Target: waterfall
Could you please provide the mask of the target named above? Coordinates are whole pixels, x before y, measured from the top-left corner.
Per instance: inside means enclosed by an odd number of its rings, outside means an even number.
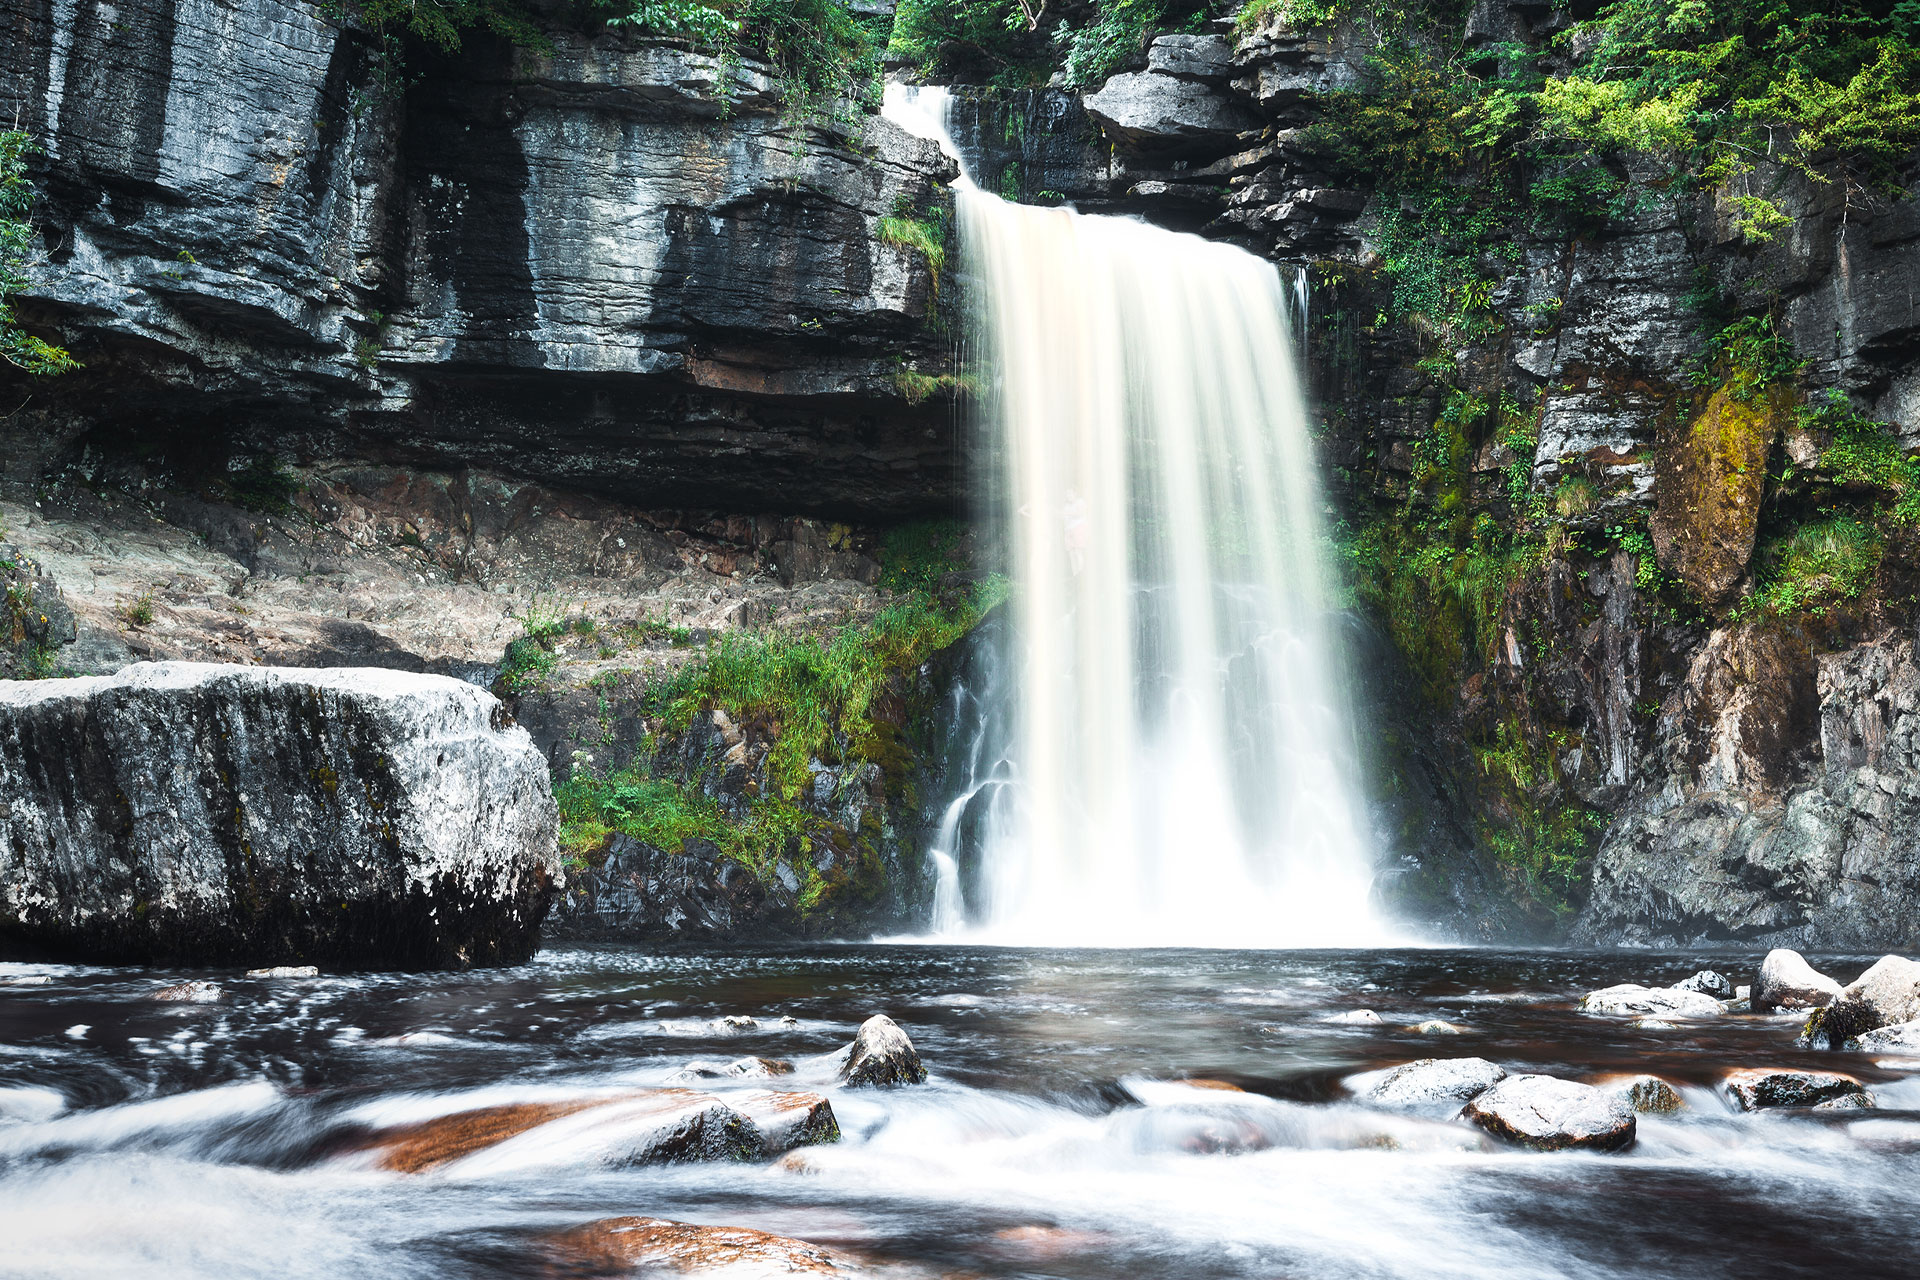
[[[956,185],[962,265],[975,312],[971,333],[981,377],[987,517],[1012,575],[1013,733],[993,771],[1008,782],[984,791],[977,899],[963,907],[976,936],[1025,944],[1338,946],[1382,940],[1369,905],[1373,866],[1355,786],[1354,741],[1331,634],[1320,489],[1285,317],[1293,300],[1272,265],[1238,249],[1131,220],[1008,203],[963,181]],[[914,132],[945,142],[940,91],[891,89],[887,114]],[[960,828],[957,812],[942,828],[946,845]]]

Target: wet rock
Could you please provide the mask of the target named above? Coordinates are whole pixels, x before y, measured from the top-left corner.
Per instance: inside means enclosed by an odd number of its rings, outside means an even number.
[[[1711,970],[1700,970],[1685,980],[1672,984],[1672,989],[1677,990],[1698,992],[1724,1002],[1734,999],[1735,993],[1733,983],[1723,975]]]
[[[496,1144],[564,1116],[598,1105],[598,1101],[574,1101],[558,1103],[511,1104],[457,1113],[375,1134],[364,1146],[378,1151],[377,1167],[406,1174],[424,1172]]]
[[[1843,990],[1839,983],[1814,969],[1798,951],[1778,947],[1769,952],[1763,961],[1752,987],[1751,1003],[1754,1011],[1762,1013],[1783,1010],[1795,1011],[1823,1007],[1831,1002]]]
[[[1370,1009],[1361,1009],[1328,1015],[1322,1020],[1328,1023],[1339,1025],[1383,1025],[1384,1021],[1378,1013]]]
[[[251,979],[304,979],[317,978],[320,972],[316,966],[277,966],[248,970],[245,976]]]
[[[769,1155],[780,1154],[801,1146],[837,1142],[842,1134],[829,1101],[818,1093],[766,1091],[730,1096],[728,1102],[754,1123],[762,1138],[763,1151]]]
[[[188,663],[132,665],[111,676],[0,684],[0,794],[8,799],[0,827],[0,952],[11,947],[93,962],[229,964],[257,956],[307,956],[336,967],[422,969],[518,962],[533,954],[558,868],[556,811],[545,761],[489,693],[450,678],[362,668],[305,670]]]
[[[153,993],[150,998],[156,1001],[194,1003],[215,1003],[224,999],[225,993],[221,987],[214,983],[203,981],[189,981],[163,988]]]
[[[1649,988],[1633,984],[1622,984],[1586,995],[1581,1002],[1581,1011],[1589,1014],[1657,1016],[1707,1017],[1720,1015],[1723,1011],[1719,1001],[1698,991],[1675,988]]]
[[[1442,1020],[1426,1020],[1415,1025],[1410,1029],[1418,1034],[1432,1036],[1447,1036],[1464,1034],[1467,1029],[1456,1024]]]
[[[1878,1104],[1869,1092],[1844,1094],[1817,1104],[1812,1109],[1818,1111],[1843,1111],[1876,1109]]]
[[[1725,1078],[1722,1087],[1728,1099],[1738,1109],[1744,1111],[1778,1108],[1811,1107],[1843,1096],[1865,1093],[1864,1085],[1854,1077],[1840,1073],[1763,1068],[1734,1071]]]
[[[1920,963],[1890,954],[1874,964],[1853,983],[1842,990],[1827,1006],[1814,1012],[1806,1026],[1805,1038],[1812,1043],[1836,1047],[1878,1029],[1920,1020]]]
[[[1622,1097],[1588,1085],[1542,1075],[1509,1076],[1468,1103],[1464,1116],[1500,1139],[1537,1150],[1590,1149],[1609,1151],[1622,1149],[1635,1141],[1637,1125],[1633,1107]]]
[[[718,1273],[744,1280],[793,1275],[840,1275],[843,1258],[806,1242],[743,1228],[687,1224],[645,1217],[622,1217],[593,1222],[550,1237],[557,1259],[584,1274]]]
[[[1682,1109],[1685,1103],[1672,1085],[1662,1078],[1649,1074],[1636,1074],[1604,1077],[1593,1082],[1596,1087],[1623,1098],[1635,1112],[1645,1114],[1666,1114]]]
[[[764,1137],[750,1119],[715,1096],[684,1089],[669,1088],[611,1097],[502,1105],[456,1113],[375,1133],[357,1146],[375,1152],[377,1168],[417,1174],[465,1160],[470,1168],[514,1168],[553,1165],[627,1165],[756,1158],[766,1150]],[[530,1140],[516,1148],[508,1145],[523,1137]]]
[[[1363,1100],[1377,1106],[1413,1109],[1444,1108],[1451,1112],[1506,1078],[1508,1073],[1496,1064],[1482,1058],[1419,1059],[1395,1068],[1363,1095]]]
[[[1629,1024],[1636,1029],[1661,1031],[1677,1029],[1680,1024],[1662,1018],[1644,1017],[1635,1019]]]
[[[1897,1052],[1920,1053],[1920,1020],[1897,1025],[1884,1027],[1866,1032],[1859,1036],[1855,1042],[1858,1049],[1865,1052]]]
[[[852,1087],[887,1087],[925,1083],[927,1073],[909,1037],[894,1021],[885,1015],[875,1015],[862,1024],[854,1040],[846,1049],[840,1079]]]
[[[756,1019],[749,1016],[737,1015],[727,1015],[719,1019],[717,1024],[720,1029],[729,1032],[736,1032],[757,1029],[759,1024]]]

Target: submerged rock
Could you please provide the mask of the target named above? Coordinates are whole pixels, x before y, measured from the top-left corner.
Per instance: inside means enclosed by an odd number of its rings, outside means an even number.
[[[1510,1076],[1470,1101],[1463,1114],[1486,1131],[1506,1141],[1537,1150],[1584,1148],[1608,1151],[1623,1149],[1635,1140],[1637,1124],[1633,1107],[1621,1096],[1587,1085],[1543,1075]]]
[[[318,967],[310,966],[278,966],[248,970],[245,976],[251,979],[302,979],[317,978],[319,974]]]
[[[1413,1026],[1411,1030],[1418,1034],[1430,1036],[1447,1036],[1464,1034],[1466,1029],[1456,1024],[1442,1020],[1427,1020]]]
[[[189,663],[132,665],[113,676],[0,684],[0,939],[0,952],[13,947],[96,962],[229,964],[251,957],[300,956],[347,968],[439,968],[517,962],[532,955],[557,871],[556,816],[544,760],[489,693],[450,678],[362,668],[300,670]]]
[[[1765,1068],[1739,1070],[1728,1075],[1722,1085],[1725,1094],[1737,1109],[1747,1111],[1776,1108],[1811,1107],[1845,1096],[1867,1092],[1861,1082],[1852,1076],[1839,1073]]]
[[[885,1087],[925,1083],[927,1073],[909,1037],[894,1021],[885,1015],[875,1015],[862,1024],[854,1040],[844,1052],[846,1056],[840,1072],[840,1080],[853,1087]]]
[[[1708,1017],[1722,1015],[1723,1009],[1718,999],[1698,991],[1675,988],[1649,988],[1633,984],[1623,984],[1588,994],[1582,1001],[1581,1011],[1586,1013],[1616,1015]]]
[[[1363,1100],[1377,1106],[1412,1109],[1444,1108],[1451,1112],[1507,1077],[1507,1072],[1496,1064],[1481,1058],[1468,1058],[1416,1060],[1395,1068],[1363,1095]]]
[[[756,1057],[743,1057],[724,1064],[698,1061],[689,1064],[673,1074],[669,1082],[676,1083],[712,1079],[737,1079],[770,1078],[794,1073],[793,1064],[785,1061]]]
[[[1370,1009],[1359,1009],[1328,1015],[1322,1020],[1328,1023],[1339,1025],[1383,1025],[1384,1021],[1378,1013]]]
[[[1804,1037],[1809,1043],[1835,1048],[1877,1029],[1920,1020],[1920,964],[1896,955],[1884,956],[1823,1008],[1815,1011],[1808,1022]]]
[[[643,1217],[621,1217],[593,1222],[555,1235],[549,1241],[571,1274],[602,1274],[719,1273],[742,1280],[791,1275],[841,1275],[836,1254],[805,1242],[744,1228],[696,1225]]]
[[[1752,985],[1751,1004],[1754,1012],[1763,1013],[1779,1010],[1797,1011],[1823,1007],[1839,995],[1842,988],[1839,983],[1814,969],[1798,951],[1778,947],[1767,954]]]
[[[225,991],[215,983],[203,981],[189,981],[163,988],[152,993],[150,998],[157,1001],[195,1003],[214,1003],[224,999]]]

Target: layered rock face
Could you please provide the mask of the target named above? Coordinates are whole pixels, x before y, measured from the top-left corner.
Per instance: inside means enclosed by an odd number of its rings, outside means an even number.
[[[0,684],[0,865],[0,950],[100,962],[315,963],[331,967],[436,968],[519,962],[532,954],[557,876],[556,815],[543,759],[489,694],[453,679],[358,669],[296,671],[186,663],[131,666],[116,676]]]
[[[138,0],[130,5],[10,0],[0,12],[0,113],[40,142],[41,227],[50,268],[19,310],[61,334],[88,369],[43,389],[9,424],[7,469],[21,479],[87,433],[183,434],[251,449],[489,465],[647,502],[891,515],[957,499],[947,407],[910,403],[895,383],[903,366],[946,359],[933,270],[921,252],[880,238],[881,218],[929,214],[949,168],[934,147],[874,117],[792,119],[764,68],[554,18],[548,50],[512,49],[476,36],[460,58],[438,60],[403,93],[379,42],[306,0]]]

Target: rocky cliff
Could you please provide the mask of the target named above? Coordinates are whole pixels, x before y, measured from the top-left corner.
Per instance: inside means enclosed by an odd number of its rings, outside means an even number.
[[[943,223],[939,184],[949,170],[935,148],[862,111],[794,117],[765,66],[557,16],[539,49],[475,36],[458,56],[417,51],[402,73],[382,43],[331,6],[300,0],[138,0],[133,4],[9,0],[0,11],[0,114],[37,140],[38,221],[50,267],[18,310],[65,341],[85,371],[40,388],[7,383],[6,472],[25,480],[85,440],[489,467],[650,504],[894,516],[954,505],[958,496],[947,407],[903,389],[902,372],[941,373],[950,345],[939,314],[937,261],[881,232],[883,218]]]

